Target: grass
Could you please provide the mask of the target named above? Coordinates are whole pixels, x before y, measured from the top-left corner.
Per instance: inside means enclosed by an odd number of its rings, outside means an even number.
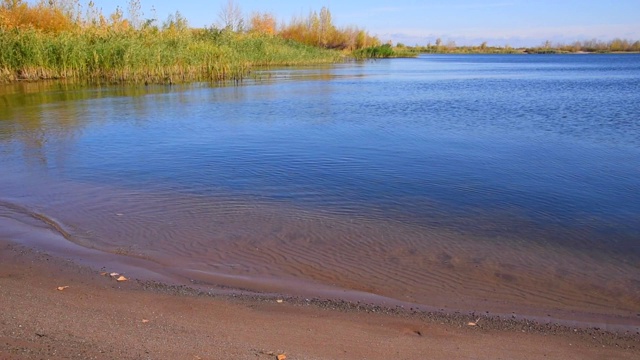
[[[407,52],[406,48],[394,48],[389,44],[382,45],[364,48],[353,51],[353,55],[357,60],[368,59],[390,58],[411,57],[416,57],[420,53],[408,51]]]
[[[241,34],[223,30],[189,29],[178,31],[152,29],[129,31],[68,31],[49,33],[34,29],[0,29],[0,82],[29,81],[48,79],[70,79],[112,83],[129,82],[160,83],[170,83],[192,81],[211,81],[238,80],[248,75],[254,66],[279,66],[335,63],[343,57],[339,52],[303,45],[277,37],[262,34]]]
[[[558,54],[581,53],[635,53],[640,52],[640,41],[636,41],[621,39],[615,39],[607,42],[596,40],[585,41],[583,42],[577,41],[571,44],[552,44],[548,41],[543,45],[536,47],[526,47],[514,48],[507,45],[503,47],[495,46],[487,46],[486,41],[479,46],[456,46],[455,43],[421,46],[412,47],[398,44],[395,49],[403,49],[405,52],[419,54],[431,53],[440,54]]]
[[[135,82],[140,83],[175,83],[179,82],[240,80],[248,75],[256,66],[265,67],[324,64],[339,62],[347,58],[364,59],[398,57],[414,57],[422,53],[540,53],[576,51],[640,51],[640,42],[618,39],[606,43],[595,40],[553,47],[549,41],[543,47],[528,49],[514,49],[510,47],[469,46],[457,47],[453,41],[443,45],[440,39],[434,45],[410,47],[399,44],[395,47],[380,43],[379,39],[356,27],[339,28],[334,25],[329,8],[323,7],[319,13],[311,12],[307,18],[294,18],[288,26],[284,24],[277,30],[275,17],[267,13],[256,13],[251,19],[251,26],[246,30],[231,0],[224,13],[230,22],[224,29],[189,29],[188,21],[177,12],[171,15],[159,26],[154,18],[143,21],[139,0],[129,0],[127,19],[120,7],[107,17],[90,1],[84,12],[79,0],[0,0],[0,83],[54,79],[107,83]]]
[[[351,52],[358,51],[355,57],[389,57],[389,47],[380,46],[380,41],[357,27],[338,28],[333,23],[329,9],[324,7],[319,12],[310,12],[308,19],[294,18],[289,25],[276,26],[278,20],[270,13],[254,13],[250,21],[250,27],[245,27],[242,13],[231,0],[219,15],[226,20],[222,28],[195,29],[189,27],[188,21],[177,11],[160,24],[154,18],[144,20],[140,0],[128,0],[127,16],[120,7],[107,16],[91,0],[85,7],[80,0],[0,0],[0,83],[54,79],[108,83],[134,82],[161,83],[238,80],[247,76],[255,66],[266,67],[336,63],[355,56]]]

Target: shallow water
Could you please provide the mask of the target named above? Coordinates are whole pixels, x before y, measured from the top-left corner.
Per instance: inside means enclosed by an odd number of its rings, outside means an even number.
[[[635,317],[640,307],[640,56],[634,55],[557,56],[430,56],[319,68],[265,71],[238,87],[219,87],[202,84],[168,87],[79,87],[57,84],[20,84],[0,89],[0,237],[10,237],[17,224],[48,229],[81,246],[147,259],[192,282],[280,292],[334,288],[362,292],[440,308],[509,311],[526,307],[557,309]]]

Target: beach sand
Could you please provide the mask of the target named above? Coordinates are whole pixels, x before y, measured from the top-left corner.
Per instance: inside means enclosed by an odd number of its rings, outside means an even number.
[[[475,326],[467,324],[475,320],[468,315],[421,313],[334,301],[250,295],[211,295],[183,286],[173,286],[130,279],[122,283],[100,272],[118,269],[94,269],[20,245],[0,240],[0,359],[276,359],[278,355],[286,355],[286,359],[603,359],[640,359],[640,334],[611,333],[595,329],[575,329],[565,326],[537,324],[529,321],[480,317]]]

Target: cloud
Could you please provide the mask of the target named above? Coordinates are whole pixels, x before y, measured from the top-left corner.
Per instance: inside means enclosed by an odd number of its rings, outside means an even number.
[[[416,44],[423,45],[440,38],[446,41],[453,40],[459,45],[476,45],[484,41],[492,45],[529,46],[537,46],[547,40],[555,42],[568,43],[580,40],[598,39],[607,41],[616,38],[635,40],[640,39],[640,29],[634,24],[612,24],[608,25],[580,26],[564,26],[537,28],[517,28],[513,29],[497,28],[465,28],[447,31],[436,29],[423,29],[411,28],[389,29],[378,32],[377,36],[384,41],[400,42],[410,45]]]

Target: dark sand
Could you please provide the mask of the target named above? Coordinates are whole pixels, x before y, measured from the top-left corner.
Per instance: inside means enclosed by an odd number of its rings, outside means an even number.
[[[190,288],[133,280],[120,283],[94,269],[19,245],[0,241],[0,359],[276,359],[277,354],[286,354],[287,359],[592,359],[640,359],[640,334],[613,333],[595,329],[576,329],[564,326],[537,324],[529,321],[481,317],[476,326],[468,326],[469,315],[415,313],[410,310],[393,309],[314,299],[285,298],[280,304],[277,297],[249,295],[209,295]],[[57,286],[70,286],[62,291],[57,290]]]

